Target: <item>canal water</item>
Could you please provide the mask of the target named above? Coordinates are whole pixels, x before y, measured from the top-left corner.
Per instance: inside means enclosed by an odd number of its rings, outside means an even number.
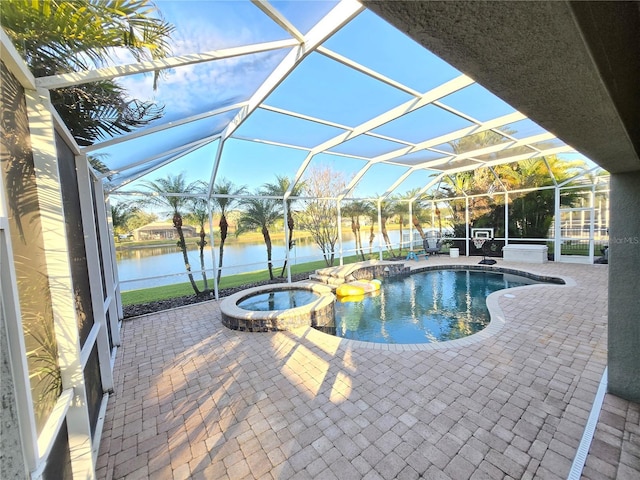
[[[177,246],[148,247],[118,250],[116,254],[121,290],[126,291],[187,282],[183,257]],[[264,242],[249,244],[225,243],[222,276],[267,269],[267,254]],[[324,259],[322,253],[311,238],[296,239],[296,244],[290,252],[291,265]],[[283,241],[274,241],[272,248],[272,260],[275,274],[279,274],[285,259],[285,246]],[[199,249],[190,249],[188,253],[191,270],[200,270]],[[346,234],[343,243],[343,251],[345,256],[354,254],[355,242],[350,231],[348,238]],[[207,278],[212,278],[213,261],[210,248],[206,246],[204,258],[207,271]],[[399,231],[389,231],[389,237],[395,246],[399,240]],[[365,253],[369,253],[368,231],[362,238]],[[373,245],[373,253],[378,252],[379,241],[377,235]],[[216,259],[219,252],[218,247],[214,245]],[[197,273],[194,278],[201,279],[201,274]],[[339,255],[336,250],[336,265]]]

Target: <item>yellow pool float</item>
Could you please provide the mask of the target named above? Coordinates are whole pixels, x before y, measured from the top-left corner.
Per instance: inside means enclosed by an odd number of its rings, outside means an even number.
[[[359,296],[372,292],[378,291],[381,285],[381,281],[376,279],[371,280],[358,280],[342,284],[336,288],[336,294],[338,297]]]

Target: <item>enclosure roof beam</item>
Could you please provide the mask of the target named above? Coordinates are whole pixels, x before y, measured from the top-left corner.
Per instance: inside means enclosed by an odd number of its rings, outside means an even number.
[[[558,184],[558,187],[563,187],[569,183],[577,179],[587,175],[592,172],[597,170],[597,169],[601,167],[597,166],[590,169],[584,171]]]
[[[523,146],[528,146],[532,143],[535,143],[556,138],[553,134],[546,132],[541,134],[535,135],[522,139],[489,146],[459,154],[454,154],[431,148],[425,149],[441,153],[447,157],[434,160],[428,160],[415,166],[424,169],[437,169],[437,166],[467,159],[471,159],[478,162],[479,165],[482,161],[474,159],[473,157],[494,153],[512,148]],[[401,162],[394,162],[392,160],[383,162],[390,164],[402,166],[407,166]],[[541,151],[538,149],[533,149],[537,152]]]
[[[0,57],[7,66],[9,71],[12,72],[20,84],[26,89],[35,90],[36,88],[36,80],[24,61],[14,46],[9,37],[1,27],[0,29]]]
[[[385,199],[403,182],[413,173],[420,169],[417,167],[413,167],[408,169],[401,175],[399,177],[382,195],[381,198]]]
[[[327,48],[322,45],[315,50],[319,53],[346,66],[362,73],[379,81],[404,92],[417,98],[422,97],[421,93],[376,71],[362,65]]]
[[[87,146],[82,148],[84,152],[89,152],[115,145],[127,141],[142,137],[165,130],[183,125],[233,110],[243,108],[247,102],[239,102],[233,104],[174,121],[152,127],[139,130],[129,134],[113,138],[106,141]]]
[[[488,166],[490,167],[486,167],[491,171],[495,178],[498,183],[502,189],[503,193],[504,192],[508,191],[506,187],[499,176],[495,170],[493,166]]]
[[[461,160],[476,157],[482,155],[494,153],[512,148],[518,148],[516,147],[526,146],[532,149],[540,152],[541,150],[529,146],[530,144],[537,143],[548,140],[552,140],[556,138],[553,134],[546,132],[541,134],[535,135],[529,137],[514,141],[507,142],[490,146],[459,154],[454,154],[455,158],[451,161]]]
[[[437,183],[441,182],[441,181],[445,174],[443,173],[439,173],[435,178],[419,191],[413,199],[415,200],[419,198],[427,192],[431,187]]]
[[[81,148],[77,143],[75,139],[56,109],[53,105],[49,105],[49,110],[52,116],[53,120],[54,127],[57,133],[62,136],[65,142],[75,155],[81,155],[84,153]],[[91,165],[88,166],[92,169]]]
[[[477,119],[443,103],[439,101],[436,101],[432,103],[438,107],[461,118],[477,125],[481,125],[483,123]]]
[[[411,142],[404,140],[380,134],[369,131],[362,135],[377,138],[388,141],[406,145],[407,146],[414,147],[416,144],[413,142]]]
[[[300,43],[304,42],[304,37],[302,33],[285,17],[268,2],[260,0],[251,0],[253,4],[267,15],[272,20]]]
[[[423,142],[423,145],[435,146],[446,141],[440,141],[444,138],[451,140],[459,138],[465,135],[458,135],[461,131],[473,133],[489,130],[498,126],[513,122],[525,117],[519,111],[511,114],[502,116],[474,127],[467,127],[456,132]],[[359,171],[346,188],[339,198],[341,199],[349,194],[372,165],[383,161],[379,158],[384,158],[388,155],[385,154],[373,159]],[[483,162],[483,165],[493,165],[501,163],[506,163],[520,156],[506,158],[496,162]],[[540,134],[542,135],[529,137],[529,140],[534,139],[539,141],[548,137],[555,138],[550,134]],[[442,159],[431,162],[425,162],[420,168],[426,168],[432,165],[442,164]],[[478,164],[470,167],[465,167],[458,170],[447,170],[450,171],[461,171],[472,170],[478,167]],[[539,155],[536,151],[521,157],[526,158]],[[501,145],[486,148],[490,151],[493,147],[499,150],[507,148]],[[565,151],[573,150],[569,147],[559,147]],[[480,149],[479,151],[483,151],[486,149]],[[478,155],[478,150],[474,153]]]
[[[115,184],[108,190],[108,194],[109,193],[113,192],[142,177],[158,169],[163,167],[168,164],[185,156],[202,147],[202,144],[197,144],[186,150],[180,152],[176,155],[171,157],[157,165],[145,170],[141,171],[136,174],[117,184]]]
[[[542,152],[534,151],[530,153],[521,154],[490,161],[479,163],[475,165],[466,166],[447,170],[447,173],[455,173],[474,170],[483,166],[492,166],[524,160],[528,159],[541,157],[545,155],[554,155],[560,153],[567,153],[575,151],[571,146],[561,146],[543,150]]]
[[[480,133],[504,125],[525,119],[527,117],[518,111],[502,116],[486,122],[480,125],[475,125],[467,127],[421,142],[410,148],[404,147],[388,153],[378,156],[374,160],[378,162],[382,162],[422,150],[428,149],[444,143],[450,142],[471,134]]]
[[[300,150],[309,152],[312,149],[309,147],[305,147],[286,143],[268,140],[252,138],[241,136],[234,136],[233,139],[238,140],[269,145],[277,146],[296,150]]]
[[[245,46],[216,50],[208,52],[154,60],[82,71],[36,78],[36,86],[44,88],[53,89],[112,79],[118,77],[151,72],[229,58],[297,46],[299,42],[292,39],[288,39]]]
[[[280,63],[261,85],[250,99],[246,108],[237,115],[229,124],[222,134],[222,139],[226,140],[268,96],[305,58],[327,39],[365,8],[356,0],[343,0],[335,7],[310,30],[304,37],[304,42],[287,54]]]
[[[286,192],[284,197],[285,199],[289,198],[295,187],[302,177],[308,166],[316,154],[310,151],[301,164],[298,169]]]
[[[193,150],[201,147],[209,143],[215,139],[215,137],[209,137],[207,138],[198,140],[185,145],[179,146],[167,151],[162,152],[135,162],[130,163],[120,168],[110,170],[104,173],[101,173],[100,178],[104,178],[110,175],[121,173],[125,171],[145,164],[166,156],[184,152],[185,150],[189,149]]]
[[[436,100],[461,89],[469,85],[473,84],[473,80],[465,75],[461,75],[452,80],[441,85],[425,93],[416,99],[408,101],[368,121],[363,123],[356,127],[351,132],[346,132],[324,142],[313,149],[312,154],[325,153],[334,154],[334,152],[327,152],[327,150],[358,136],[366,133],[405,114],[418,109]],[[372,164],[380,162],[375,159],[369,159],[368,163],[356,174],[352,180],[338,197],[340,201],[351,192]],[[310,160],[299,171],[296,179],[296,183],[300,179]],[[415,148],[414,146],[408,146],[404,149],[410,149]]]
[[[327,39],[364,9],[362,5],[355,0],[342,0],[304,36],[304,42],[298,47],[289,52],[261,85],[249,100],[247,106],[240,111],[231,121],[222,133],[221,140],[212,171],[210,182],[210,194],[214,185],[226,140],[231,137],[236,130],[288,76],[305,58]]]
[[[337,197],[338,201],[342,201],[355,187],[368,170],[373,166],[373,162],[369,162],[360,169],[349,183]]]
[[[314,150],[319,153],[372,130],[413,111],[429,104],[438,99],[448,95],[474,83],[473,80],[465,75],[461,75],[425,93],[418,98],[410,100],[381,114],[376,117],[357,126],[350,132],[338,135],[328,140],[317,146]]]
[[[353,128],[342,124],[321,119],[311,116],[302,114],[288,110],[263,104],[261,104],[258,108],[278,113],[292,117],[310,121],[316,123],[337,128],[342,129],[348,131],[353,131]]]
[[[558,186],[558,184],[557,180],[554,175],[552,170],[546,158],[544,157],[542,157],[543,162],[544,162],[550,176],[555,186]]]

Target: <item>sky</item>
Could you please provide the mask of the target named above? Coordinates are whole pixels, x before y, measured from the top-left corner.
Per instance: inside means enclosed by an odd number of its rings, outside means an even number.
[[[412,99],[410,94],[381,82],[318,53],[312,53],[269,95],[265,103],[271,107],[288,110],[331,122],[329,126],[291,117],[271,110],[257,109],[234,133],[224,146],[217,178],[226,178],[253,191],[266,182],[273,182],[276,175],[293,176],[307,156],[307,150],[345,131],[341,126],[353,127]],[[247,101],[289,51],[280,50],[181,67],[164,72],[157,89],[152,88],[152,74],[133,75],[117,79],[135,98],[156,101],[165,106],[165,116],[156,123],[170,122]],[[444,62],[366,9],[324,43],[324,47],[376,71],[421,94],[459,76],[460,72]],[[177,27],[172,37],[173,55],[184,55],[290,38],[286,32],[249,1],[161,1],[155,1],[164,18]],[[146,176],[151,180],[184,171],[189,181],[198,179],[209,181],[219,143],[208,138],[220,131],[240,111],[236,108],[221,114],[97,151],[109,166],[116,169],[150,158],[158,165],[171,157],[164,152],[181,153],[181,146],[203,141],[203,147]],[[350,180],[366,162],[353,156],[373,157],[406,147],[406,142],[416,142],[469,126],[471,122],[433,105],[429,105],[377,128],[378,137],[359,136],[313,159],[311,166],[332,166]],[[442,103],[481,121],[512,113],[514,109],[476,83],[441,99]],[[302,1],[270,2],[304,34],[336,4],[332,1]],[[363,177],[353,194],[360,197],[373,197],[385,192],[409,167],[378,164],[372,167]],[[423,187],[432,177],[433,171],[415,171],[401,184],[396,193]],[[518,138],[542,131],[528,119],[511,126]],[[445,157],[447,145],[441,145],[443,153],[423,152],[409,157],[419,159]],[[140,182],[133,182],[122,190],[139,190]],[[302,149],[279,147],[272,142],[287,143]],[[138,170],[124,170],[127,175]]]

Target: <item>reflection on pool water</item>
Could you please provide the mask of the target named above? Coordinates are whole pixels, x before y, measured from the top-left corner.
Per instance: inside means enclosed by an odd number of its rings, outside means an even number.
[[[385,280],[378,296],[366,296],[360,301],[335,304],[335,329],[322,329],[339,337],[370,342],[396,344],[441,342],[460,338],[479,332],[487,326],[490,320],[485,297],[498,290],[539,283],[544,283],[522,276],[495,272],[463,270],[434,270]]]
[[[319,295],[309,290],[299,289],[292,289],[290,290],[280,290],[253,295],[237,303],[237,306],[245,310],[256,311],[267,311],[284,310],[299,307],[310,303],[320,298]]]

